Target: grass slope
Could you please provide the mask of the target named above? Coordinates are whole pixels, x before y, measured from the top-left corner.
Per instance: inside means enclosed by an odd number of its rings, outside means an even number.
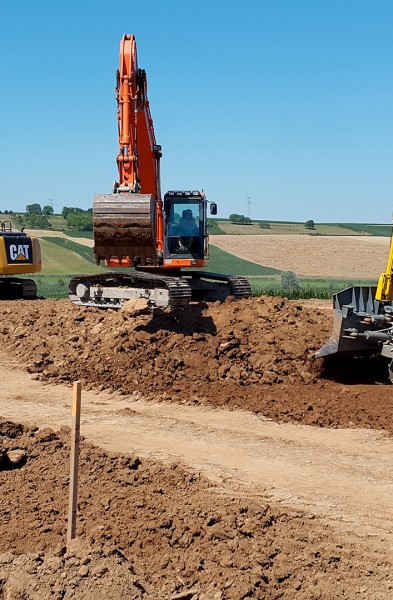
[[[72,275],[80,273],[85,273],[89,274],[103,270],[96,266],[92,250],[86,247],[69,240],[61,238],[51,237],[49,238],[42,238],[40,241],[42,256],[42,275]]]
[[[213,245],[210,245],[209,252],[209,265],[205,270],[223,274],[253,276],[263,276],[281,274],[280,270],[260,265],[237,257]]]
[[[356,224],[346,224],[346,227],[349,228],[358,234],[366,234],[379,237],[390,237],[392,233],[392,225]]]
[[[68,230],[64,230],[63,233],[70,237],[75,238],[80,238],[93,239],[93,232],[91,231],[84,231]]]

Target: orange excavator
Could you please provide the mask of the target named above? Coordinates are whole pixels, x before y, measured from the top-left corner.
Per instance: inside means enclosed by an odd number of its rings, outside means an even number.
[[[98,275],[74,277],[69,284],[70,298],[75,304],[102,307],[120,307],[127,299],[145,297],[150,307],[186,306],[191,300],[202,301],[224,300],[229,295],[239,298],[251,296],[250,284],[244,277],[210,273],[199,270],[207,265],[208,253],[207,208],[210,203],[210,214],[217,215],[217,204],[208,202],[204,193],[196,190],[168,191],[162,201],[160,183],[161,146],[157,144],[147,96],[147,82],[145,70],[138,68],[136,41],[134,35],[124,35],[120,43],[120,68],[117,72],[116,87],[119,145],[117,160],[119,180],[113,184],[113,194],[98,194],[94,196],[93,210],[94,252],[97,264],[102,261],[110,268],[121,268],[121,270]]]

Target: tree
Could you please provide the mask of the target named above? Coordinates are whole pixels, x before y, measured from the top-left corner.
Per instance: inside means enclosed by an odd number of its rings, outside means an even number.
[[[315,228],[315,224],[313,220],[308,220],[307,222],[306,220],[305,227],[307,229],[314,230]]]
[[[300,286],[295,273],[291,271],[285,271],[287,272],[282,272],[281,277],[281,284],[283,289],[288,290],[298,289]]]
[[[51,229],[52,227],[51,223],[49,221],[47,216],[46,215],[38,214],[34,214],[30,215],[26,215],[26,226],[41,229]]]
[[[245,217],[244,215],[236,214],[232,214],[228,216],[231,223],[244,224],[248,225],[253,223],[249,217]]]
[[[49,216],[53,215],[54,211],[53,207],[49,205],[44,205],[42,209],[42,214],[48,216]]]
[[[26,213],[29,215],[41,215],[42,213],[41,205],[37,203],[35,203],[26,206]]]
[[[68,227],[72,228],[79,231],[93,231],[92,214],[90,211],[84,211],[80,210],[77,212],[69,212],[66,219]]]
[[[230,214],[229,217],[230,222],[233,223],[238,223],[239,221],[240,215],[236,214]]]

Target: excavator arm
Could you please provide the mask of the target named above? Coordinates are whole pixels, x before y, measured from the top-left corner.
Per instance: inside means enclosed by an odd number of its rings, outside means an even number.
[[[163,215],[160,185],[160,170],[161,146],[157,145],[147,94],[147,83],[145,71],[138,68],[136,44],[134,35],[124,35],[120,43],[120,67],[117,72],[116,93],[117,105],[119,150],[117,156],[119,179],[114,185],[113,194],[96,194],[93,205],[94,249],[97,263],[104,259],[107,266],[158,266],[162,264],[163,244]]]
[[[161,200],[159,163],[161,156],[161,146],[157,145],[147,94],[147,82],[145,70],[138,68],[136,43],[134,35],[124,35],[120,43],[120,68],[117,73],[116,97],[118,110],[119,151],[117,157],[119,180],[114,191],[121,193],[130,193],[152,194],[157,202]]]

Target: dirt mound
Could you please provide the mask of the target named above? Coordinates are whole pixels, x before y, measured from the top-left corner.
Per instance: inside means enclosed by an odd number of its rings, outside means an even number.
[[[169,390],[180,391],[185,381],[190,393],[199,392],[201,386],[219,381],[232,381],[244,386],[254,383],[265,384],[301,381],[307,383],[315,380],[318,366],[311,357],[326,335],[327,328],[320,311],[311,312],[298,303],[266,297],[250,300],[232,301],[207,307],[193,306],[186,310],[165,313],[153,318],[149,315],[136,316],[125,311],[104,311],[74,307],[68,301],[54,301],[18,303],[18,309],[5,307],[4,317],[14,325],[2,327],[1,334],[16,338],[28,361],[30,356],[35,369],[50,378],[71,379],[77,374],[91,383],[108,384],[127,393],[142,388],[144,393]]]
[[[78,538],[66,550],[65,543],[69,457],[69,432],[65,427],[58,435],[49,429],[30,428],[0,421],[0,481],[2,492],[0,507],[0,598],[33,600],[55,598],[131,598],[153,598],[187,600],[270,598],[365,597],[366,591],[372,589],[375,598],[389,597],[389,582],[392,565],[374,549],[365,550],[360,543],[340,540],[329,527],[310,516],[258,501],[225,495],[197,474],[188,472],[178,465],[167,466],[133,456],[109,454],[85,442],[81,444]]]
[[[374,371],[370,380],[364,379],[365,363],[356,362],[346,368],[346,372],[355,374],[353,380],[341,376],[341,383],[324,378],[324,363],[313,359],[314,353],[326,340],[331,330],[331,312],[284,299],[263,297],[206,306],[192,306],[186,310],[161,314],[153,318],[149,315],[133,315],[126,311],[120,311],[79,308],[64,300],[2,302],[2,321],[0,325],[1,347],[19,364],[27,364],[30,371],[43,379],[65,382],[81,379],[86,387],[118,391],[125,394],[136,393],[151,399],[232,407],[242,407],[282,421],[293,421],[322,426],[365,426],[393,430],[393,404],[388,386],[375,386]],[[351,385],[362,377],[362,385]],[[334,367],[329,376],[334,376]]]

